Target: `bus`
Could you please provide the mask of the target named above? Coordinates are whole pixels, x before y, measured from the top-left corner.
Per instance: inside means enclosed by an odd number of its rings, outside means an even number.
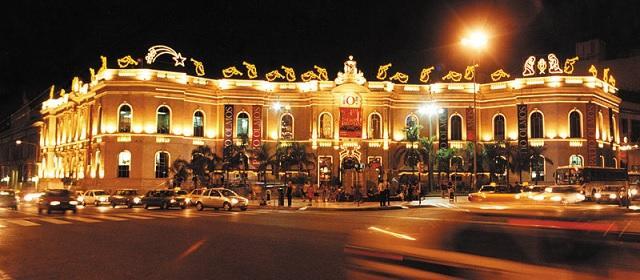
[[[555,175],[555,183],[558,185],[572,185],[579,189],[585,196],[587,200],[594,200],[595,194],[601,190],[605,186],[629,186],[627,170],[619,168],[597,167],[565,166],[557,168]]]

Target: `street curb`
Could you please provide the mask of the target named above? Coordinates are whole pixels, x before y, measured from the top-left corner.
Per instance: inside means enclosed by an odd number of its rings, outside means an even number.
[[[303,211],[376,211],[395,210],[406,209],[406,207],[399,205],[393,205],[395,206],[379,207],[352,207],[344,208],[318,207],[308,206],[307,208],[303,207],[298,210]]]
[[[437,206],[428,204],[424,204],[422,205],[403,205],[404,207],[411,208],[434,208]]]

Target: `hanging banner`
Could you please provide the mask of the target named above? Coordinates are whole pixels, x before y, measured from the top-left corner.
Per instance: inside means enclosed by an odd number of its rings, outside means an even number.
[[[528,115],[528,109],[526,104],[518,104],[517,107],[518,134],[518,148],[521,154],[527,154],[528,150],[528,120],[527,121]]]
[[[444,108],[442,114],[441,112],[438,116],[438,124],[439,144],[439,149],[444,149],[448,148],[448,109]]]
[[[233,127],[234,109],[234,105],[224,105],[224,146],[225,148],[232,145],[233,143]]]
[[[339,136],[346,138],[361,138],[362,132],[362,123],[361,108],[346,108],[342,107],[340,110],[340,127]]]
[[[608,109],[609,119],[609,139],[612,139],[609,142],[613,143],[615,141],[614,137],[615,133],[614,129],[615,127],[613,121],[613,109],[611,108]],[[608,140],[608,139],[605,139],[605,141]]]
[[[262,128],[262,105],[253,105],[252,108],[252,146],[255,148],[261,146]]]
[[[597,152],[596,129],[596,105],[589,102],[586,106],[586,120],[587,154],[586,166],[597,166],[596,162]]]
[[[473,108],[467,108],[466,111],[466,120],[467,136],[467,140],[470,141],[475,141],[476,137],[475,117],[474,110]]]

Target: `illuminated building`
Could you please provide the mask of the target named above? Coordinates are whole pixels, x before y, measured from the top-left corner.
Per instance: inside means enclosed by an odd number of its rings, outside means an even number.
[[[401,148],[410,146],[404,131],[409,123],[419,123],[419,136],[439,136],[434,146],[462,149],[477,136],[480,144],[504,140],[514,145],[545,146],[544,156],[552,160],[534,173],[540,181],[551,181],[555,167],[572,164],[617,166],[620,138],[617,127],[621,102],[615,87],[597,77],[563,74],[556,56],[549,55],[549,68],[544,60],[548,57],[528,59],[523,77],[518,79],[502,70],[495,71],[493,82],[476,85],[468,79],[471,75],[449,71],[447,82],[438,81],[444,74],[425,67],[421,80],[430,84],[407,84],[404,72],[394,76],[397,83],[389,81],[367,81],[352,58],[344,62],[344,71],[333,81],[321,79],[323,68],[317,67],[319,74],[305,72],[308,82],[290,82],[296,79],[293,69],[284,66],[266,74],[272,82],[250,78],[237,67],[227,72],[234,77],[227,79],[211,79],[178,72],[147,69],[109,69],[103,66],[87,84],[75,78],[69,91],[52,92],[50,98],[42,104],[40,171],[41,182],[49,186],[60,185],[61,178],[73,178],[78,186],[112,189],[123,187],[155,188],[167,186],[171,178],[170,165],[176,159],[189,160],[194,147],[207,144],[220,156],[224,146],[240,141],[240,134],[247,134],[251,146],[268,145],[286,145],[293,142],[303,143],[315,154],[317,163],[311,173],[315,183],[341,175],[340,166],[345,161],[375,164],[394,176],[410,170],[393,157]],[[477,96],[478,112],[476,129],[472,120],[474,89],[478,90]],[[177,64],[191,61],[165,46],[164,53],[172,53]],[[531,179],[531,172],[524,171],[526,181]],[[467,161],[462,156],[451,161]],[[193,64],[204,73],[204,66]],[[441,107],[436,113],[426,112]]]

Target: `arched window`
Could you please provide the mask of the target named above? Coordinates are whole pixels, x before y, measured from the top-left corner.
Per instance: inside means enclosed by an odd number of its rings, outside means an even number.
[[[584,160],[582,156],[580,155],[571,155],[570,158],[570,165],[573,166],[583,166],[583,160]]]
[[[579,111],[575,110],[573,110],[569,115],[570,136],[568,137],[573,138],[581,138],[582,136],[582,126],[581,115]]]
[[[333,138],[333,122],[331,114],[327,112],[325,112],[320,114],[319,121],[319,132],[320,138],[325,139],[329,139]]]
[[[606,140],[604,125],[604,120],[602,112],[598,112],[598,120],[596,124],[596,139],[601,139]]]
[[[531,158],[531,176],[532,180],[536,181],[544,181],[545,173],[545,159],[544,157],[540,155],[541,156],[535,156]]]
[[[241,112],[237,115],[236,124],[236,136],[238,137],[245,136],[245,137],[249,135],[249,115],[245,112]]]
[[[169,134],[170,132],[170,126],[171,114],[170,109],[166,106],[162,106],[157,109],[157,133],[160,134]]]
[[[371,113],[369,119],[369,137],[373,139],[381,139],[382,137],[382,122],[380,114],[376,113]]]
[[[505,118],[503,115],[499,114],[494,116],[493,123],[493,128],[494,140],[505,140],[505,133],[506,129],[505,126]]]
[[[538,111],[534,112],[530,115],[530,137],[533,138],[543,138],[544,136],[544,119],[542,113]]]
[[[280,127],[280,135],[281,139],[286,140],[292,140],[294,136],[293,133],[294,120],[292,115],[290,114],[285,114],[281,116]]]
[[[168,178],[169,172],[169,153],[162,151],[161,152],[157,152],[155,158],[155,177],[158,178]]]
[[[118,116],[118,130],[119,132],[128,133],[131,131],[132,111],[130,106],[126,104],[120,106]]]
[[[452,115],[450,121],[450,140],[462,140],[462,118],[458,115]]]
[[[123,150],[125,151],[120,152],[118,156],[118,177],[123,178],[127,178],[129,177],[131,161],[131,153],[127,150]]]
[[[196,137],[203,137],[204,135],[204,115],[202,111],[196,111],[193,116],[193,136]]]
[[[405,122],[406,127],[413,127],[419,125],[419,120],[417,116],[413,114],[411,114],[407,116]]]

